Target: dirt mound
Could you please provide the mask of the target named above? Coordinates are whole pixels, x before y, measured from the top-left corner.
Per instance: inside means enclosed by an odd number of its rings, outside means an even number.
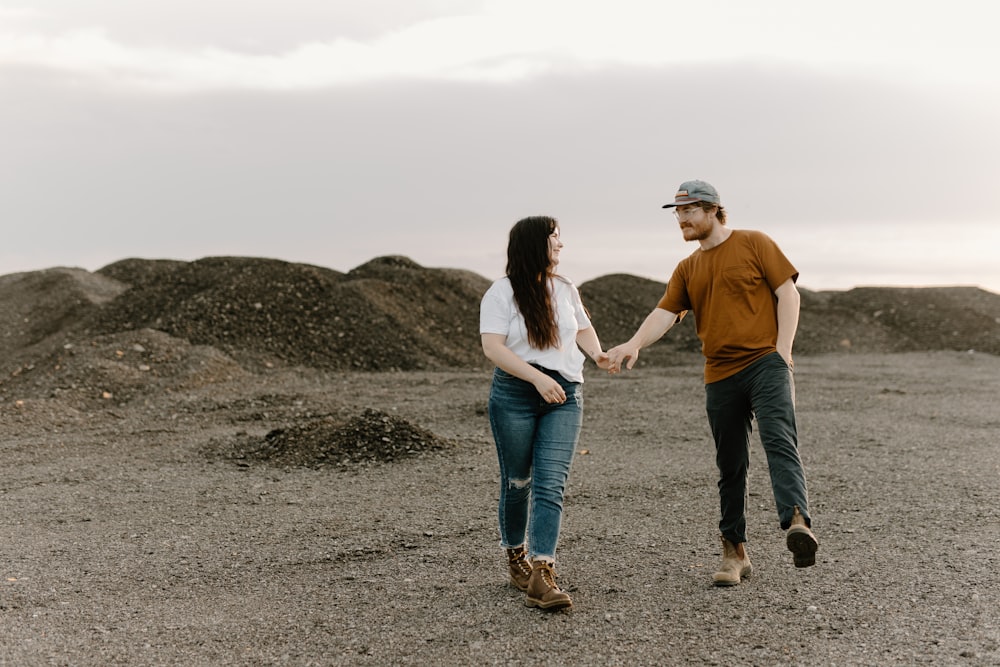
[[[187,263],[179,260],[154,260],[130,258],[115,262],[99,270],[98,274],[111,278],[127,285],[135,286],[152,284],[162,280],[169,281],[171,275],[175,272],[183,269]]]
[[[479,302],[490,281],[466,270],[426,268],[403,256],[378,257],[346,273],[314,266],[261,258],[217,257],[190,262],[129,259],[112,264],[95,273],[63,268],[0,277],[0,394],[49,395],[67,391],[90,397],[110,393],[124,401],[145,387],[167,389],[232,379],[236,374],[280,367],[306,367],[324,371],[401,371],[487,368],[478,333]],[[1000,295],[969,287],[925,288],[863,288],[840,292],[814,292],[804,289],[796,349],[798,355],[835,352],[892,352],[934,350],[976,350],[1000,355]],[[634,332],[663,293],[661,282],[615,273],[579,285],[605,346],[621,343]],[[686,363],[700,348],[691,314],[670,333],[642,353],[639,364]]]
[[[4,382],[0,382],[0,396],[16,394],[17,399],[44,398],[63,398],[76,408],[85,409],[101,403],[110,405],[124,403],[153,392],[179,391],[239,378],[246,373],[236,361],[211,346],[198,346],[156,330],[141,329],[95,337],[83,343],[67,343],[29,363],[16,368]]]
[[[218,257],[187,263],[146,265],[134,259],[101,269],[99,273],[131,280],[131,288],[93,319],[92,328],[101,333],[137,328],[156,328],[195,344],[214,346],[249,365],[280,363],[334,370],[412,370],[481,365],[482,354],[478,347],[478,303],[488,281],[465,271],[424,268],[403,257],[376,258],[346,274],[314,266],[253,258]]]
[[[112,278],[74,268],[54,268],[45,270],[0,276],[0,363],[5,365],[23,356],[34,356],[47,353],[62,342],[50,340],[75,326],[126,290],[128,286]]]
[[[938,350],[973,350],[1000,355],[1000,295],[970,287],[915,288],[887,288],[863,287],[844,292],[831,292],[827,309],[817,309],[818,319],[828,325],[830,318],[821,316],[840,311],[848,311],[854,314],[856,322],[866,325],[854,338],[847,337],[850,348],[860,347],[869,352],[892,352]],[[866,344],[865,337],[883,331],[889,333],[879,346]]]
[[[801,301],[800,321],[795,343],[795,354],[802,355],[847,351],[877,353],[937,350],[977,351],[1000,354],[1000,295],[972,287],[907,288],[862,287],[849,290],[816,292],[800,287]],[[608,346],[627,340],[662,296],[663,284],[629,275],[613,274],[584,283],[579,287],[585,304],[591,311],[603,342]],[[698,352],[701,348],[695,333],[694,317],[690,314],[661,340],[642,353],[639,363],[657,363],[679,352]]]
[[[295,423],[272,430],[261,438],[243,436],[227,447],[215,444],[225,458],[248,462],[263,462],[275,465],[319,468],[328,466],[355,467],[360,464],[386,463],[398,460],[417,458],[428,453],[453,449],[454,444],[406,420],[375,409],[366,409],[361,413],[345,419],[332,416]]]

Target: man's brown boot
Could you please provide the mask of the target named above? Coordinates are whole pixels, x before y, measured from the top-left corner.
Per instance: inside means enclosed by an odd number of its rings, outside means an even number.
[[[793,553],[793,559],[795,567],[802,568],[811,566],[815,564],[815,554],[818,548],[818,541],[808,526],[797,505],[794,508],[792,520],[786,535],[787,548]]]
[[[558,609],[572,607],[572,601],[569,594],[559,589],[555,582],[555,574],[552,564],[541,560],[533,560],[531,574],[528,584],[527,595],[525,602],[526,606],[544,609]]]
[[[532,570],[531,566],[527,559],[527,548],[523,545],[514,549],[508,548],[506,552],[508,560],[511,585],[521,591],[527,591],[530,577]]]
[[[718,571],[713,574],[713,583],[717,586],[734,586],[740,584],[742,578],[752,575],[752,565],[745,551],[744,543],[734,544],[721,535],[723,554],[722,562]]]

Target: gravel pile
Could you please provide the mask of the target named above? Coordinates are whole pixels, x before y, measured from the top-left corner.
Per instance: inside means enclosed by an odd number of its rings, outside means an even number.
[[[423,267],[404,256],[378,257],[346,273],[320,267],[259,258],[213,257],[191,262],[126,259],[91,273],[77,269],[55,269],[0,277],[0,374],[17,376],[44,366],[55,368],[71,349],[78,366],[88,370],[116,360],[104,352],[130,344],[114,337],[156,336],[161,356],[175,359],[209,347],[252,373],[270,368],[300,366],[329,371],[401,371],[487,368],[478,337],[478,304],[490,281],[469,271]],[[795,348],[798,355],[844,351],[876,353],[935,350],[976,350],[1000,355],[1000,295],[969,287],[945,288],[859,288],[843,292],[814,292],[802,288],[802,315]],[[581,293],[606,346],[622,342],[636,329],[662,294],[662,283],[625,274],[613,274],[580,284]],[[677,354],[701,350],[691,315],[645,353],[639,363],[662,363]],[[175,364],[175,373],[192,370]]]
[[[222,452],[224,457],[235,461],[264,462],[278,466],[296,466],[313,468],[334,467],[351,467],[418,458],[427,453],[453,449],[456,445],[402,418],[371,408],[349,417],[328,417],[302,421],[271,430],[261,438],[249,436],[238,437],[232,445],[217,443],[215,449]]]
[[[325,268],[266,259],[221,257],[177,265],[158,265],[152,270],[136,259],[110,265],[98,272],[132,286],[108,308],[101,309],[88,326],[103,333],[136,328],[154,328],[197,345],[212,345],[252,367],[270,364],[299,365],[329,370],[383,371],[475,366],[482,363],[478,343],[478,303],[488,284],[484,278],[464,271],[424,268],[404,257],[379,257],[346,274]]]
[[[977,351],[1000,355],[1000,295],[971,287],[906,288],[864,287],[845,291],[814,291],[800,287],[801,301],[800,323],[795,342],[796,356],[836,352],[887,353],[936,350]],[[663,294],[663,284],[627,275],[617,274],[599,278],[580,285],[581,293],[594,318],[603,342],[614,345],[629,338]],[[695,318],[689,315],[660,341],[644,352],[639,361],[639,365],[667,363],[677,352],[700,352],[700,343],[695,332]]]
[[[0,277],[0,399],[66,398],[74,408],[84,410],[138,400],[147,392],[174,392],[278,369],[307,368],[320,372],[351,371],[488,370],[478,337],[478,304],[490,281],[469,271],[423,267],[404,256],[387,256],[374,259],[346,273],[320,267],[261,258],[213,257],[192,262],[125,259],[92,273],[66,267]],[[940,350],[977,351],[1000,355],[1000,295],[969,287],[929,288],[868,288],[818,293],[802,288],[802,310],[795,351],[798,356],[831,352],[876,353]],[[612,274],[579,285],[605,346],[621,343],[633,333],[663,293],[661,283],[625,274]],[[660,341],[642,352],[638,366],[684,364],[701,349],[690,314]]]

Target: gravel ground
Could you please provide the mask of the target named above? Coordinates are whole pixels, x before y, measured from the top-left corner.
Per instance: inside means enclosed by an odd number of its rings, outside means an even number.
[[[709,582],[719,558],[714,477],[697,360],[609,378],[592,368],[588,375],[584,434],[572,474],[558,564],[561,584],[575,596],[572,612],[547,613],[523,607],[521,594],[507,585],[495,528],[496,464],[485,412],[489,375],[484,372],[331,373],[282,370],[84,411],[50,398],[2,405],[3,517],[0,665],[608,665],[667,664],[1000,665],[996,482],[1000,468],[996,441],[1000,359],[991,355],[944,352],[885,355],[828,355],[799,359],[797,375],[802,441],[820,550],[815,568],[795,570],[778,529],[759,444],[755,444],[749,550],[756,573],[740,587],[717,590]],[[394,424],[408,434],[435,434],[387,463],[374,458],[348,465],[302,456],[300,466],[261,450],[271,434],[306,423],[347,423],[330,415],[354,415],[354,427]],[[324,444],[301,436],[300,455]],[[256,441],[258,457],[244,455]]]
[[[755,442],[748,548],[756,572],[738,588],[716,589],[709,580],[720,557],[713,450],[704,413],[701,364],[690,318],[644,354],[636,371],[613,377],[587,368],[585,427],[571,476],[558,563],[559,581],[575,598],[572,611],[549,613],[523,607],[522,594],[508,586],[496,530],[497,467],[485,409],[490,375],[478,345],[475,315],[488,280],[465,271],[423,268],[403,257],[384,257],[345,273],[270,260],[214,257],[196,262],[124,260],[94,273],[64,268],[0,277],[0,522],[0,665],[660,665],[664,664],[831,665],[1000,665],[1000,522],[996,519],[1000,420],[1000,296],[974,288],[805,290],[796,354],[800,431],[819,549],[815,568],[795,569],[778,528],[761,448]],[[605,344],[630,335],[663,290],[656,282],[617,274],[580,285]]]

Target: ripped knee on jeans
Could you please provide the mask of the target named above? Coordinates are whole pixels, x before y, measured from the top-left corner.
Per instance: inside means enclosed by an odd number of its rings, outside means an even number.
[[[527,478],[523,479],[512,478],[508,480],[508,486],[513,489],[524,489],[530,487],[531,483],[531,479]]]

